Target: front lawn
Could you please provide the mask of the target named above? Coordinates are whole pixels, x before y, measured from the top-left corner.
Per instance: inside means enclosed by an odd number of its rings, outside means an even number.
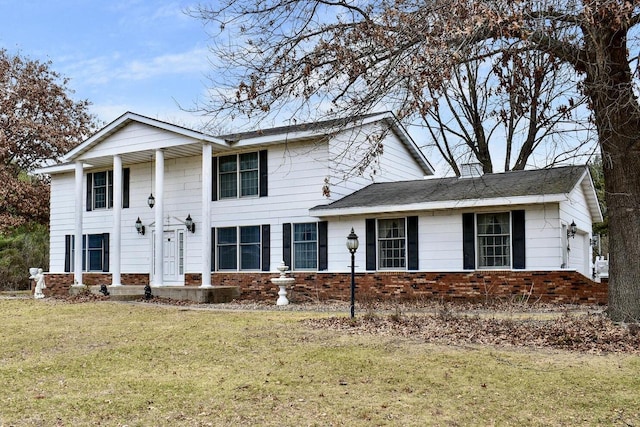
[[[190,307],[106,302],[70,303],[48,299],[43,301],[0,299],[0,426],[100,425],[105,426],[193,426],[262,425],[285,426],[378,425],[404,426],[449,425],[640,425],[640,355],[630,352],[599,354],[554,349],[465,343],[430,343],[418,334],[387,333],[382,335],[361,326],[364,319],[352,323],[326,318],[348,315],[307,311],[194,310]]]

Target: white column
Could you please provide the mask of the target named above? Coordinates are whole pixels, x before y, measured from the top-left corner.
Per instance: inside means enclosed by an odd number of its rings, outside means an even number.
[[[83,165],[79,160],[75,164],[75,221],[74,244],[74,286],[82,286],[82,268],[83,246],[82,242],[83,236],[83,213],[84,209],[83,198]]]
[[[160,286],[163,282],[163,233],[164,229],[163,225],[164,207],[164,155],[163,150],[159,149],[155,151],[156,166],[155,169],[155,198],[156,202],[154,207],[155,211],[155,246],[154,259],[155,273],[153,277],[153,285]]]
[[[123,180],[122,161],[121,157],[117,155],[113,157],[113,226],[111,242],[112,246],[110,253],[110,259],[112,275],[112,286],[117,286],[121,285],[121,224],[122,202],[122,184]]]
[[[211,248],[213,243],[211,240],[211,207],[212,181],[211,177],[212,173],[212,145],[204,142],[202,152],[202,224],[201,228],[202,238],[202,276],[201,287],[211,287]]]

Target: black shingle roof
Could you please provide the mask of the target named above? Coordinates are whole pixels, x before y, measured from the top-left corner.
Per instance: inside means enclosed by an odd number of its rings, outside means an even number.
[[[480,177],[468,178],[440,178],[372,184],[354,193],[327,205],[323,205],[312,208],[312,212],[327,209],[333,209],[401,205],[446,201],[542,195],[547,194],[563,194],[571,191],[585,172],[585,166],[567,166],[554,168],[535,170],[513,171],[503,173],[487,174]]]
[[[375,116],[380,116],[385,113],[372,113],[358,116],[333,119],[322,121],[270,128],[216,136],[219,138],[228,141],[236,141],[264,136],[276,135],[285,133],[289,133],[309,131],[315,131],[331,129],[336,130],[350,123],[357,122]]]

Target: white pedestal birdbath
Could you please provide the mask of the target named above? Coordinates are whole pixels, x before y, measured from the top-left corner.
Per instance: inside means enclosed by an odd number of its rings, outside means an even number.
[[[295,282],[295,278],[289,277],[286,276],[286,273],[289,268],[283,261],[277,268],[280,272],[280,276],[276,278],[272,278],[271,282],[279,287],[278,298],[275,305],[281,306],[288,305],[289,301],[286,296],[287,292],[286,287],[293,284]]]

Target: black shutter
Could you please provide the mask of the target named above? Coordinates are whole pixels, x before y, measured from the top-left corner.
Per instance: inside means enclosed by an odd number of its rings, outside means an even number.
[[[475,213],[462,213],[463,237],[463,268],[467,270],[471,270],[475,269]]]
[[[270,271],[270,225],[262,225],[262,271]]]
[[[512,212],[512,241],[513,263],[513,269],[525,269],[525,210],[516,210]]]
[[[292,223],[283,223],[283,260],[285,264],[290,267],[290,270],[293,270],[291,263],[292,259],[292,250],[291,246],[292,240]]]
[[[267,150],[261,150],[259,153],[259,196],[264,197],[268,195],[268,161]]]
[[[82,270],[80,271],[88,271],[87,260],[87,245],[88,235],[82,235],[82,265]],[[74,243],[75,247],[75,250],[78,250],[78,245]]]
[[[418,235],[418,216],[411,216],[407,218],[407,243],[408,247],[407,256],[407,262],[408,270],[419,270],[419,258]]]
[[[324,271],[328,269],[328,221],[322,221],[318,223],[318,271]]]
[[[71,249],[73,236],[71,235],[65,235],[65,245],[64,266],[64,271],[67,272],[71,272]]]
[[[366,250],[366,270],[376,270],[376,219],[366,219],[366,244],[365,242]]]
[[[215,270],[216,256],[215,258],[216,250],[216,239],[215,241],[216,235],[216,231],[215,227],[212,227],[211,230],[211,272],[214,272]]]
[[[123,196],[122,204],[122,208],[129,208],[130,194],[130,169],[128,168],[124,168],[123,171],[123,181],[122,198]]]
[[[110,246],[109,237],[109,233],[104,233],[103,236],[103,266],[102,271],[105,272],[109,272],[109,252]]]
[[[217,157],[212,157],[212,174],[211,178],[212,182],[212,193],[211,200],[213,201],[217,201],[218,199],[217,187],[218,183],[217,176],[218,178],[218,166]],[[207,177],[203,177],[204,180]]]
[[[86,210],[91,212],[92,208],[92,192],[93,178],[93,174],[91,173],[87,173],[86,192]]]
[[[113,186],[114,172],[112,171],[108,171],[107,174],[107,193],[108,201],[107,199],[108,206],[106,207],[111,208],[113,207]]]

